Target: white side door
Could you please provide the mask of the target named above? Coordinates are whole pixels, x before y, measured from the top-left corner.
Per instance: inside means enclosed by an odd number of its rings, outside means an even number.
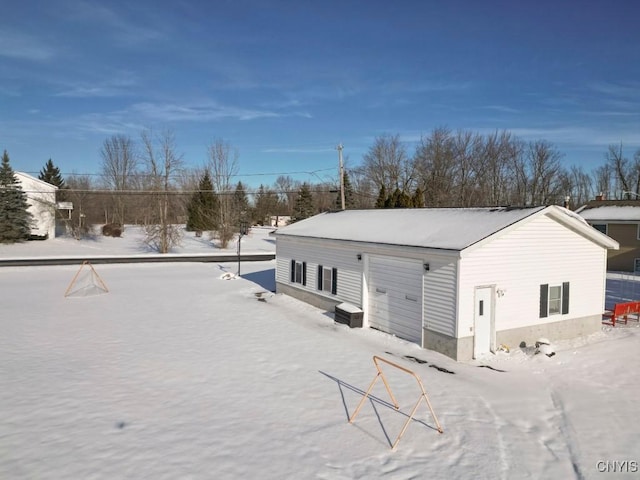
[[[474,358],[490,352],[492,348],[492,338],[494,334],[493,295],[493,287],[489,286],[487,287],[478,287],[475,289],[474,324]]]

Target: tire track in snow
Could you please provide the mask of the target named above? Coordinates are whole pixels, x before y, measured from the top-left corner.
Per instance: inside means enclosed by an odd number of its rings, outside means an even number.
[[[577,443],[576,439],[572,436],[573,429],[566,413],[563,402],[555,390],[550,390],[550,397],[555,410],[555,414],[559,420],[559,424],[558,426],[570,458],[577,480],[584,480],[584,475],[581,470],[579,464],[578,454],[575,447]]]
[[[501,430],[505,424],[497,414],[490,404],[483,396],[479,397],[486,409],[492,417],[496,435],[499,458],[500,478],[507,480],[509,469],[506,452],[506,447]]]

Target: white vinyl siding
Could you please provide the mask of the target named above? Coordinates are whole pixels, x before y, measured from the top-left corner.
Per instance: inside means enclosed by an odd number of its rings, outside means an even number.
[[[363,262],[357,260],[357,252],[326,241],[310,239],[299,239],[278,237],[276,248],[276,281],[282,283],[289,283],[288,273],[291,260],[305,261],[307,265],[306,272],[306,283],[304,287],[297,284],[292,285],[314,293],[361,307],[362,295],[362,274]],[[337,270],[337,289],[335,295],[331,293],[331,288],[327,291],[318,289],[318,266],[329,267],[329,281],[333,282],[331,276],[333,267]]]
[[[31,234],[41,237],[48,236],[50,239],[55,237],[55,218],[56,192],[58,188],[32,176],[19,172],[14,172],[16,178],[27,198],[27,203],[29,204],[28,211],[33,217],[33,221],[30,228]]]
[[[459,337],[472,335],[473,289],[480,285],[494,285],[501,294],[495,301],[495,319],[496,331],[558,321],[558,314],[540,318],[540,288],[542,284],[561,285],[565,282],[570,282],[572,298],[580,300],[572,302],[567,315],[562,315],[562,319],[579,318],[601,312],[604,307],[604,294],[603,283],[606,265],[606,250],[588,239],[545,216],[539,216],[477,248],[463,253],[460,266]]]
[[[450,336],[455,338],[456,327],[457,277],[457,261],[450,258],[442,257],[430,257],[429,262],[429,271],[424,274],[424,324],[427,329]]]

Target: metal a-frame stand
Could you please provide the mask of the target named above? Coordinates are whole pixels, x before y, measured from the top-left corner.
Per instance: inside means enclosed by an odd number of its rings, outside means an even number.
[[[414,372],[397,364],[378,356],[373,356],[373,361],[377,370],[377,373],[365,394],[352,415],[349,419],[349,423],[353,424],[355,419],[377,381],[381,378],[396,410],[400,407],[393,394],[382,370],[379,362],[382,362],[400,370],[414,377],[420,388],[421,394],[392,446],[392,450],[395,450],[401,438],[404,434],[418,407],[424,399],[436,424],[439,434],[444,432],[438,421],[421,380]]]

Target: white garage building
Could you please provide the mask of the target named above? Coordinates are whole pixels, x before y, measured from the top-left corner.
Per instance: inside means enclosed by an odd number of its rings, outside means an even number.
[[[600,329],[605,297],[607,249],[618,249],[617,242],[593,228],[577,215],[559,206],[525,208],[411,209],[353,210],[325,213],[276,230],[276,287],[278,291],[331,311],[340,303],[346,302],[362,309],[365,327],[372,327],[440,352],[457,360],[467,360],[495,350],[501,343],[514,348],[524,342],[529,345],[542,336],[555,340],[590,334]]]

